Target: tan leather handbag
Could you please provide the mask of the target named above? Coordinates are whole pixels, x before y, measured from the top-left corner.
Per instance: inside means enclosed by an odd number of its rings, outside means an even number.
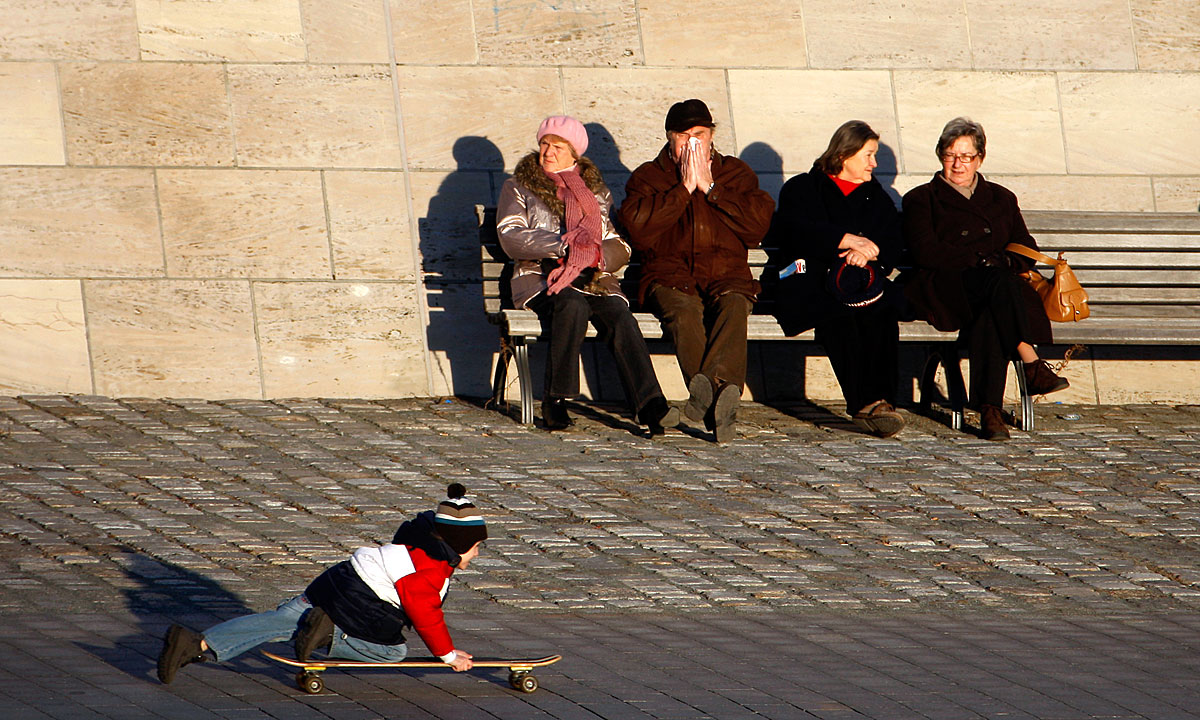
[[[1039,261],[1054,268],[1054,282],[1047,281],[1035,268],[1021,274],[1030,283],[1041,298],[1048,318],[1055,322],[1070,322],[1086,319],[1090,314],[1087,295],[1060,251],[1057,259],[1041,253],[1025,245],[1017,243],[1011,243],[1006,246],[1005,250]]]

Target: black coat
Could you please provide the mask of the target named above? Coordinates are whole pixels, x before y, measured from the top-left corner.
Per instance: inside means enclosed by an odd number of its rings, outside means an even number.
[[[878,262],[886,275],[899,263],[903,248],[900,218],[892,199],[874,177],[846,196],[825,173],[815,166],[810,171],[791,178],[782,188],[772,228],[770,244],[775,245],[771,264],[783,267],[800,257],[806,261],[806,270],[779,281],[775,294],[775,314],[786,335],[794,335],[816,326],[820,321],[846,311],[846,307],[837,302],[825,287],[827,271],[839,260],[839,244],[846,233],[867,237],[881,248]]]
[[[903,277],[906,297],[919,316],[941,331],[961,330],[971,319],[963,282],[963,270],[978,266],[984,258],[1002,253],[1015,272],[1032,267],[1032,261],[1003,250],[1008,243],[1019,243],[1037,250],[1037,243],[1027,229],[1014,193],[978,175],[978,184],[971,198],[967,198],[941,178],[939,172],[930,182],[912,189],[903,198],[903,226],[905,239],[915,268]],[[1037,293],[1028,286],[1025,296],[1032,343],[1051,342],[1050,326]]]

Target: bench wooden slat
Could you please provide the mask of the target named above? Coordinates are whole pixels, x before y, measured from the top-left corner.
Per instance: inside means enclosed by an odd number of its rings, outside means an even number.
[[[1035,234],[1039,247],[1048,254],[1050,249],[1069,252],[1088,250],[1126,250],[1152,253],[1165,250],[1172,251],[1200,250],[1200,235],[1180,234],[1086,234],[1049,232]]]
[[[1068,251],[1064,256],[1073,269],[1090,268],[1181,268],[1200,269],[1200,252],[1149,251],[1124,251],[1098,252],[1087,250]],[[1054,252],[1045,254],[1055,256]],[[1040,263],[1039,267],[1047,267]],[[1195,282],[1200,283],[1200,278]]]
[[[1200,234],[1200,213],[1146,213],[1106,212],[1036,211],[1024,211],[1023,215],[1029,230],[1036,238],[1041,233],[1061,232],[1080,233],[1116,233],[1120,234],[1143,233],[1156,234],[1173,233]]]

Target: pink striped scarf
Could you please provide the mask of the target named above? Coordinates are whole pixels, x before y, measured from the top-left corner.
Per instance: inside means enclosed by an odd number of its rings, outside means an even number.
[[[557,189],[556,194],[565,204],[563,240],[567,243],[567,256],[548,276],[548,294],[554,294],[571,285],[583,270],[592,267],[603,268],[603,259],[601,251],[602,225],[599,203],[594,193],[589,189],[579,173],[579,167],[575,167],[556,173],[545,173],[556,182]]]

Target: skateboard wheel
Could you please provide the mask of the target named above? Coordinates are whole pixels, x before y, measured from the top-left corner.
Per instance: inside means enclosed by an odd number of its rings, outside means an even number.
[[[296,675],[296,680],[300,689],[310,694],[318,694],[322,692],[324,688],[324,684],[322,679],[319,675],[309,672],[301,672]]]
[[[537,690],[539,686],[536,678],[532,675],[526,672],[511,672],[509,679],[510,685],[517,690],[526,693],[531,693]]]

